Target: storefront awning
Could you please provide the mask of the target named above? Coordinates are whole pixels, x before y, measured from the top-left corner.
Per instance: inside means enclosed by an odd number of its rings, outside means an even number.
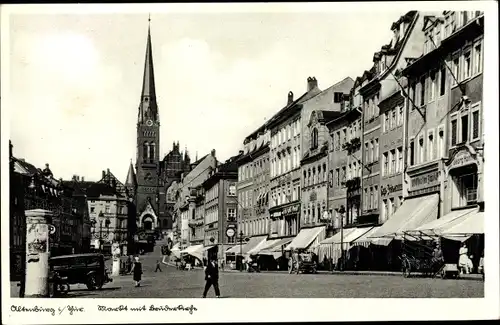
[[[285,249],[285,250],[298,249],[305,249],[309,247],[315,240],[319,242],[322,241],[320,237],[324,237],[326,226],[320,226],[320,227],[301,229],[299,233]]]
[[[209,250],[217,246],[218,245],[209,245],[211,246],[207,246],[203,247],[203,250],[202,251],[204,252]]]
[[[439,219],[434,220],[421,226],[416,228],[413,232],[420,232],[429,235],[434,235],[432,234],[439,235],[445,229],[449,228],[461,222],[464,216],[474,211],[477,211],[477,208],[468,209],[460,210],[453,211]]]
[[[375,226],[377,227],[373,227],[361,236],[350,243],[353,245],[357,245],[362,246],[368,248],[371,242],[370,238],[368,238],[380,228],[380,226]]]
[[[484,234],[484,212],[476,210],[476,212],[472,212],[465,215],[461,218],[461,222],[457,224],[443,230],[441,235],[448,236],[472,235],[475,234]]]
[[[185,249],[181,251],[181,254],[187,254],[193,256],[197,258],[201,261],[203,260],[203,246],[201,243],[200,245],[196,245],[190,246]]]
[[[280,256],[281,256],[283,247],[284,245],[288,245],[293,239],[294,238],[281,238],[283,239],[278,239],[272,240],[265,242],[268,243],[257,253],[260,255],[271,255],[275,257],[276,258]]]
[[[372,243],[385,246],[389,244],[391,240],[411,229],[415,229],[424,224],[437,219],[439,199],[439,194],[432,194],[405,200],[402,205],[378,230],[371,235]],[[387,239],[380,240],[377,238],[383,238],[386,237]]]
[[[346,237],[356,230],[358,228],[345,228],[347,229],[343,229],[343,232],[339,231],[334,235],[320,242],[320,245],[324,245],[338,243],[345,242]],[[342,236],[344,237],[342,240]]]
[[[226,255],[228,253],[240,254],[244,255],[249,253],[248,252],[254,248],[258,245],[259,245],[266,240],[267,236],[268,235],[263,235],[265,236],[259,236],[251,237],[248,243],[241,245],[241,248],[239,244],[238,244],[226,251]]]
[[[247,254],[250,255],[256,255],[259,251],[263,249],[263,248],[266,244],[267,240],[263,240],[251,249],[247,251]]]

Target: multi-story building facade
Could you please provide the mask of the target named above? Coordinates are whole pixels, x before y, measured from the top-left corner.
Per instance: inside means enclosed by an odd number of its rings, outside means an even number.
[[[174,186],[178,188],[175,194],[176,202],[174,208],[174,227],[173,231],[174,235],[174,241],[180,242],[181,249],[189,246],[192,233],[189,225],[189,221],[195,214],[196,204],[193,198],[197,196],[196,189],[200,187],[207,178],[210,172],[214,170],[217,166],[216,152],[213,149],[210,154],[206,155],[194,164],[191,165],[191,171],[183,175],[180,183]],[[171,198],[174,194],[170,187],[166,192],[171,194]],[[200,223],[200,228],[204,227]],[[202,230],[199,230],[201,235]]]
[[[111,252],[111,247],[113,243],[119,244],[122,251],[126,252],[128,243],[128,199],[124,196],[120,195],[115,189],[107,184],[100,183],[96,183],[86,188],[86,193],[91,226],[92,241],[91,246],[96,249],[104,251]],[[137,242],[147,241],[147,238],[139,238]]]
[[[404,155],[402,149],[405,145],[402,141],[404,133],[403,99],[401,93],[401,86],[398,80],[401,71],[406,65],[406,58],[418,56],[420,52],[420,46],[423,42],[424,37],[422,31],[423,19],[417,11],[410,11],[392,24],[393,40],[374,55],[374,67],[363,76],[365,80],[360,90],[363,100],[363,177],[362,181],[363,191],[363,218],[369,220],[376,220],[380,223],[384,223],[396,210],[402,203],[403,196],[402,191],[402,170]]]
[[[328,213],[328,194],[329,148],[331,144],[327,123],[341,115],[340,111],[330,111],[316,110],[311,113],[310,119],[306,132],[310,134],[309,141],[304,148],[305,154],[301,161],[302,177],[302,186],[301,205],[302,211],[300,223],[300,229],[322,225],[331,225],[331,214]]]
[[[301,147],[302,140],[301,135],[302,125],[301,114],[302,104],[307,100],[315,96],[321,92],[318,87],[316,79],[309,77],[307,81],[307,91],[298,100],[293,100],[293,93],[289,93],[287,106],[281,110],[269,120],[267,126],[271,133],[270,156],[270,164],[271,168],[270,175],[270,197],[269,208],[271,221],[270,232],[270,238],[289,237],[293,237],[297,235],[300,227],[300,205],[301,183],[300,160],[302,156]]]
[[[269,158],[270,131],[266,129],[266,125],[264,125],[244,139],[244,150],[240,152],[240,156],[236,162],[238,166],[238,181],[237,186],[238,208],[238,227],[237,232],[241,231],[248,237],[267,235],[270,229],[269,206],[270,165]]]
[[[203,208],[204,222],[203,228],[204,236],[204,246],[207,247],[207,254],[209,258],[225,259],[225,252],[236,243],[236,236],[227,236],[227,229],[232,228],[236,234],[237,220],[237,207],[238,209],[237,194],[238,166],[236,162],[239,156],[234,156],[218,166],[207,175],[207,178],[202,185],[205,192],[205,203]]]
[[[201,185],[191,188],[188,201],[189,218],[188,223],[190,235],[189,238],[189,242],[190,246],[198,245],[202,245],[204,243],[205,235],[204,221],[205,213],[205,193],[204,189]]]
[[[483,147],[484,143],[482,99],[483,85],[483,53],[484,17],[481,11],[446,11],[441,14],[426,17],[423,29],[426,36],[422,55],[405,69],[405,73],[411,81],[409,89],[410,97],[409,102],[414,101],[415,105],[409,111],[409,140],[408,176],[410,180],[408,194],[441,193],[440,216],[465,208],[473,208],[484,201],[483,190]],[[415,130],[422,130],[417,136]]]
[[[362,134],[361,125],[361,113],[358,109],[354,109],[350,106],[338,116],[328,123],[331,144],[329,152],[330,167],[329,171],[330,182],[328,203],[330,212],[333,217],[333,225],[335,229],[352,225],[357,222],[360,214],[360,178],[362,170],[361,155],[361,138]]]
[[[54,213],[52,217],[51,224],[55,226],[55,231],[50,237],[50,251],[52,256],[82,252],[89,250],[82,245],[88,241],[88,237],[84,239],[84,219],[86,215],[80,203],[73,195],[73,188],[66,186],[62,180],[56,180],[53,175],[47,163],[45,169],[41,170],[21,159],[11,157],[13,165],[13,172],[19,175],[12,179],[19,182],[13,186],[22,188],[24,192],[22,196],[18,195],[13,199],[24,197],[23,207],[18,206],[18,211],[23,210],[41,209],[48,210]],[[19,247],[19,243],[23,238],[20,229],[13,232],[12,240],[15,247]],[[24,224],[23,222],[18,219],[13,221],[15,225],[21,225],[21,230]],[[24,217],[24,212],[23,215],[15,215],[19,218]]]
[[[354,81],[349,76],[331,86],[320,93],[304,102],[301,112],[302,128],[301,136],[302,140],[301,160],[302,170],[302,206],[301,223],[301,228],[307,228],[312,226],[325,225],[327,224],[331,226],[331,219],[332,215],[329,211],[328,192],[328,170],[329,172],[333,156],[329,155],[331,144],[329,131],[327,125],[334,119],[338,117],[346,110],[348,102],[348,95],[353,85]]]

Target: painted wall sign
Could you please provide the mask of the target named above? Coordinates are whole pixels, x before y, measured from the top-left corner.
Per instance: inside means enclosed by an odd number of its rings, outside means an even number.
[[[470,153],[466,150],[463,150],[456,154],[451,163],[450,168],[456,168],[464,166],[475,162],[475,160]]]
[[[388,195],[392,193],[402,191],[402,184],[390,185],[390,184],[385,186],[381,186],[380,192],[381,190],[381,195],[384,196]]]
[[[413,177],[411,177],[411,191],[413,191],[428,187],[434,186],[439,184],[439,178],[440,172],[438,171],[433,171],[431,172]]]
[[[300,206],[301,205],[297,205],[299,204],[287,207],[286,206],[283,210],[283,215],[295,214],[299,212],[300,208]]]

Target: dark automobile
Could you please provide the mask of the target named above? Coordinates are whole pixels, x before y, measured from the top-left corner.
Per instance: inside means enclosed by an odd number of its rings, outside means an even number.
[[[105,259],[103,254],[93,253],[88,254],[82,254],[66,255],[54,257],[51,258],[49,263],[52,271],[65,278],[68,284],[85,284],[89,290],[101,289],[104,284],[112,281],[109,276],[105,266]]]

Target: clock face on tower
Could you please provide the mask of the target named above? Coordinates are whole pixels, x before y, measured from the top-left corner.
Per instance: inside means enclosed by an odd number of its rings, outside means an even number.
[[[151,120],[147,120],[146,125],[148,126],[152,126],[153,125],[153,121]]]
[[[144,180],[147,182],[149,182],[153,180],[153,178],[151,174],[151,173],[148,172],[144,177]]]

